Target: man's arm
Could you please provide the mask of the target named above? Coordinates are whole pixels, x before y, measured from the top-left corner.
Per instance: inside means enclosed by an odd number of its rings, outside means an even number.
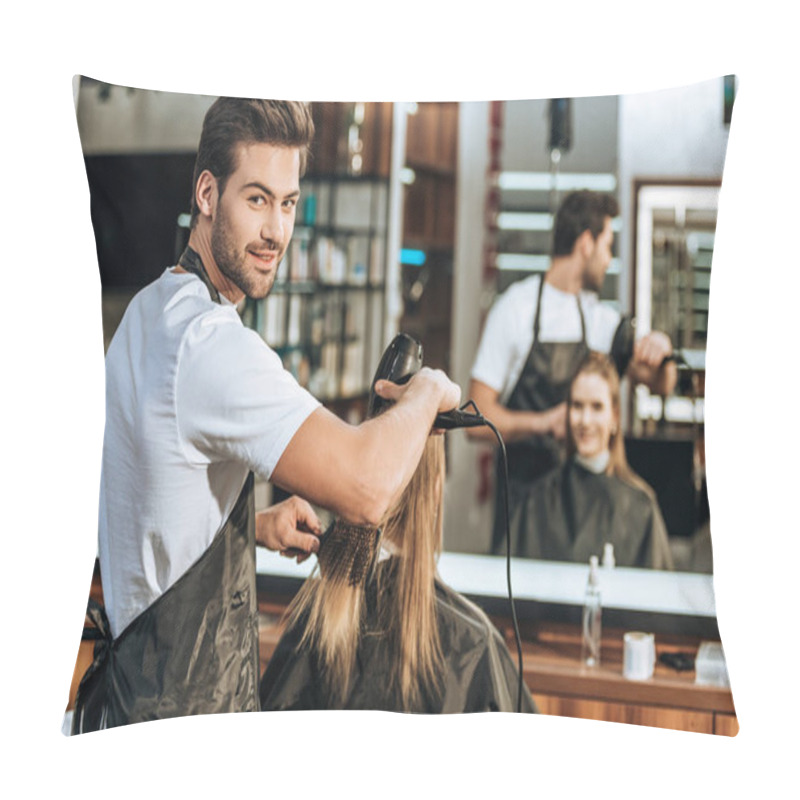
[[[672,354],[673,350],[670,338],[665,334],[659,331],[652,331],[636,341],[631,362],[627,371],[628,376],[634,384],[641,383],[645,385],[655,394],[666,396],[672,393],[677,381],[677,368],[674,361],[665,362],[666,358]]]
[[[458,407],[461,389],[441,371],[422,368],[405,386],[399,386],[383,380],[376,385],[376,391],[381,397],[397,401],[380,415],[357,426],[348,425],[322,406],[313,412],[299,428],[284,451],[272,474],[271,480],[289,492],[298,494],[315,504],[330,510],[339,517],[354,524],[376,525],[402,492],[416,469],[437,413]]]
[[[509,410],[499,402],[499,392],[481,381],[473,379],[470,384],[469,397],[475,404],[482,415],[494,424],[505,443],[516,441],[536,435],[551,434],[560,439],[564,438],[566,430],[566,404],[562,403],[544,412]],[[496,442],[495,434],[487,427],[466,428],[469,439]]]

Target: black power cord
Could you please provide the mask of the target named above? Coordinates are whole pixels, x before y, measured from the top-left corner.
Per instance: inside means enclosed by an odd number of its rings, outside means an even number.
[[[469,427],[487,426],[492,430],[496,437],[502,453],[504,501],[504,510],[506,530],[506,567],[508,594],[518,656],[518,685],[517,712],[521,714],[521,709],[523,689],[523,663],[521,641],[513,596],[511,580],[511,546],[510,531],[507,460],[506,449],[502,438],[496,427],[481,414],[474,402],[470,400],[459,409],[437,416],[434,426],[442,428]],[[474,413],[468,413],[464,410],[471,407]]]

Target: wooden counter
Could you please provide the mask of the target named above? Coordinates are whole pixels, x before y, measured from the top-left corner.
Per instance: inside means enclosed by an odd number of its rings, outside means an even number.
[[[525,622],[520,625],[523,659],[523,677],[535,699],[540,712],[545,714],[635,724],[681,730],[735,736],[739,730],[730,689],[696,684],[694,670],[679,672],[658,662],[652,679],[645,681],[629,681],[622,676],[622,639],[624,630],[604,630],[600,666],[592,669],[583,668],[580,662],[580,639],[577,627],[566,623]],[[279,639],[279,621],[291,596],[271,594],[259,591],[259,628],[260,666],[263,673]],[[700,640],[695,637],[665,635],[656,637],[657,657],[668,651],[696,654]],[[67,710],[73,707],[78,683],[92,660],[93,642],[81,642],[70,689]],[[492,620],[504,636],[513,660],[517,664],[517,652],[513,629],[508,618],[492,615]],[[95,570],[90,596],[102,603],[99,571]]]
[[[736,736],[738,728],[730,689],[695,684],[695,670],[679,672],[658,662],[652,679],[645,681],[629,681],[622,676],[623,630],[604,630],[600,666],[592,669],[582,667],[580,660],[580,635],[575,625],[553,623],[528,623],[520,626],[523,661],[523,677],[542,714],[635,724],[679,730]],[[262,674],[280,638],[279,621],[288,597],[259,593],[261,670]],[[657,659],[663,652],[685,652],[695,655],[700,642],[697,638],[674,635],[656,636]],[[517,664],[517,650],[512,626],[507,618],[492,615],[492,620],[503,635],[513,660]]]

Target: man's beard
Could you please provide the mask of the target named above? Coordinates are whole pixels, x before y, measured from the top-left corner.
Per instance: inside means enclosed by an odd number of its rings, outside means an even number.
[[[253,270],[248,271],[246,267],[247,254],[245,250],[239,252],[229,233],[229,229],[223,214],[219,213],[214,220],[211,233],[211,249],[213,257],[220,272],[251,299],[261,299],[267,296],[271,290],[277,273],[277,268],[282,254],[280,248],[273,245],[270,249],[276,253],[275,268],[269,278]]]
[[[585,274],[583,277],[582,287],[584,291],[597,293],[601,292],[603,280],[598,283],[596,276]]]
[[[582,280],[582,288],[586,291],[600,294],[605,278],[606,270],[604,270],[599,274],[590,267],[592,266],[587,266],[583,273]]]

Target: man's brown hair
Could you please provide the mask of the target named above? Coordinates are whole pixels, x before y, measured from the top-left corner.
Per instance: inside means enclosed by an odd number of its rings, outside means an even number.
[[[314,126],[309,105],[303,102],[220,97],[211,105],[204,119],[193,176],[191,207],[191,223],[194,227],[199,211],[195,196],[196,183],[203,171],[208,170],[217,179],[220,195],[224,190],[227,180],[236,168],[236,153],[238,145],[260,143],[289,147],[297,147],[300,151],[300,175],[304,174],[307,165],[309,149],[314,133]]]
[[[586,190],[570,193],[561,204],[555,219],[552,256],[566,256],[571,254],[576,241],[584,231],[589,230],[595,241],[603,230],[606,218],[619,215],[619,206],[617,201],[612,195]]]

